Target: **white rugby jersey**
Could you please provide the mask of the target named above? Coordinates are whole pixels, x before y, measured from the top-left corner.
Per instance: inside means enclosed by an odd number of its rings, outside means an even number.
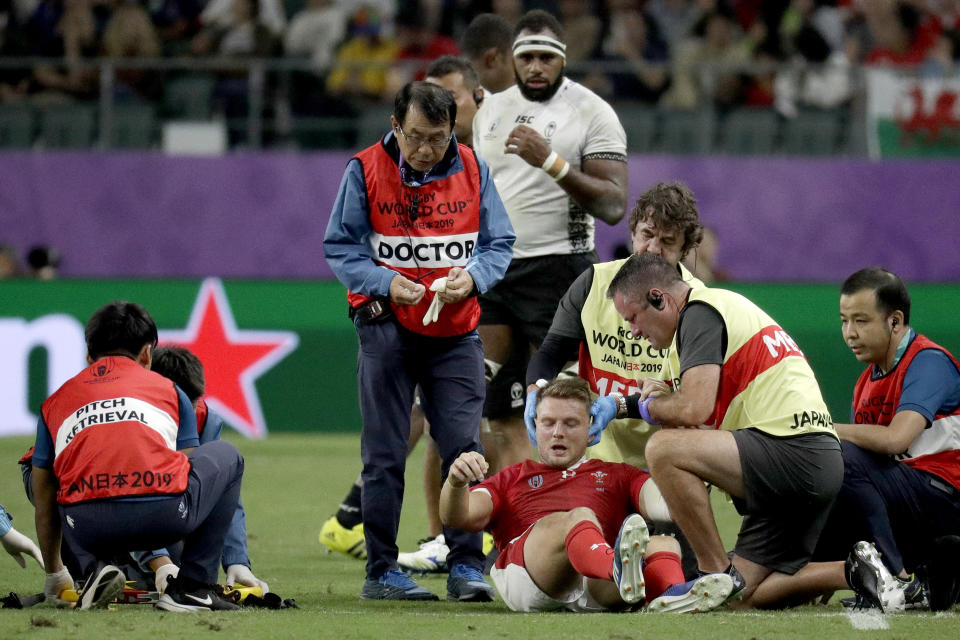
[[[626,134],[614,110],[601,98],[580,84],[566,77],[557,93],[547,102],[528,101],[516,86],[486,97],[473,122],[474,147],[477,153],[489,164],[494,181],[517,235],[513,250],[514,258],[587,252],[594,248],[594,218],[584,210],[541,168],[529,165],[517,155],[504,153],[506,139],[515,126],[525,124],[540,133],[557,153],[569,162],[572,168],[581,169],[584,157],[595,155],[626,160]]]

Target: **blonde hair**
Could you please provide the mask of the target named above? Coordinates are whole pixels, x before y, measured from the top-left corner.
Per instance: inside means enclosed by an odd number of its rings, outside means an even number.
[[[541,401],[546,398],[568,399],[581,401],[588,412],[592,404],[592,398],[588,383],[580,377],[564,376],[550,382],[540,390],[537,396],[537,402],[538,406]]]

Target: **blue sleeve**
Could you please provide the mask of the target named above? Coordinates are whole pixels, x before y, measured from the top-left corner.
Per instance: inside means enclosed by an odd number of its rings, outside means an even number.
[[[170,555],[169,551],[164,548],[148,551],[133,551],[129,552],[130,557],[135,561],[143,572],[148,572],[152,571],[148,564],[150,560],[160,557],[169,557]]]
[[[39,467],[52,470],[54,459],[54,448],[52,438],[42,415],[38,421],[34,452],[32,458],[32,466]]]
[[[0,507],[0,538],[7,533],[12,529],[12,525],[11,520],[9,516],[1,504]]]
[[[513,256],[512,249],[516,236],[508,215],[493,181],[487,164],[477,156],[481,180],[480,223],[476,250],[466,266],[476,286],[478,292],[483,294],[503,278]]]
[[[917,354],[912,361],[905,375],[900,401],[896,411],[911,410],[919,413],[931,422],[937,413],[948,413],[960,406],[960,372],[946,354],[936,349],[927,349]]]
[[[201,445],[209,442],[220,440],[223,426],[223,420],[221,416],[207,406],[207,414],[206,423],[202,432],[199,437],[199,442]]]
[[[231,522],[223,545],[222,564],[224,570],[231,565],[239,564],[250,567],[251,565],[248,553],[245,514],[242,501],[238,500],[238,505]]]
[[[196,415],[191,402],[184,392],[180,388],[175,386],[178,395],[180,420],[176,445],[178,450],[195,447],[199,445],[199,440],[197,429]]]
[[[360,160],[353,159],[348,164],[339,189],[324,236],[323,247],[326,260],[339,281],[352,292],[373,297],[388,297],[390,284],[397,273],[390,269],[376,264],[371,257],[368,242],[372,229],[369,218],[369,207]]]

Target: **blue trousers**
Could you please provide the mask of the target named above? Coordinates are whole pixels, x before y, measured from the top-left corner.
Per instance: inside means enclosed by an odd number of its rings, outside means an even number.
[[[370,325],[354,319],[360,345],[358,357],[358,388],[363,425],[361,438],[362,478],[362,511],[368,558],[366,570],[368,578],[377,578],[387,571],[396,568],[398,549],[396,542],[404,491],[404,475],[410,426],[410,414],[416,386],[420,385],[423,394],[425,414],[430,424],[430,434],[437,446],[442,459],[442,472],[444,479],[453,461],[464,451],[483,451],[479,441],[479,428],[485,395],[484,368],[482,346],[476,331],[454,338],[431,338],[405,331],[393,319]],[[482,569],[481,535],[444,527],[445,540],[450,549],[447,565],[461,563]]]
[[[843,484],[818,550],[817,559],[837,559],[845,557],[856,540],[872,540],[889,570],[896,576],[903,569],[912,572],[918,565],[928,561],[927,551],[935,538],[949,534],[960,535],[960,493],[939,477],[913,468],[888,456],[869,451],[844,440],[841,445],[845,468]]]
[[[180,562],[180,575],[207,584],[216,584],[224,541],[240,495],[244,460],[233,444],[223,441],[215,441],[198,446],[188,454],[191,465],[187,489],[183,494],[144,500],[99,500],[60,506],[65,535],[96,559],[111,562],[122,552],[171,546],[182,540],[183,544]],[[94,568],[84,567],[84,575]]]

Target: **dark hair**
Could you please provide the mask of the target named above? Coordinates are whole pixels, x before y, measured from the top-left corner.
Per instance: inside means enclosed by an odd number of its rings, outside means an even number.
[[[441,77],[455,73],[460,73],[463,78],[465,88],[471,92],[478,88],[480,84],[480,80],[476,70],[470,62],[462,58],[450,55],[446,55],[438,58],[431,63],[426,72],[426,77]]]
[[[794,44],[797,50],[806,60],[816,63],[825,63],[831,54],[831,48],[822,35],[818,30],[809,24],[804,24],[794,38]]]
[[[647,292],[654,288],[666,289],[673,283],[680,281],[680,276],[677,268],[661,256],[651,253],[633,254],[621,267],[612,280],[608,288],[607,297],[612,299],[617,292],[629,299],[649,304],[646,298]]]
[[[32,269],[38,270],[47,267],[58,268],[61,261],[61,257],[60,253],[56,248],[44,245],[39,245],[31,248],[27,255],[27,262]]]
[[[648,221],[660,230],[678,229],[683,235],[683,244],[680,257],[685,257],[690,250],[699,245],[703,238],[703,226],[700,221],[695,197],[687,186],[680,182],[664,182],[656,185],[645,191],[638,199],[629,216],[629,227],[631,236],[639,223]]]
[[[461,41],[461,48],[463,55],[472,58],[477,58],[490,48],[495,48],[499,51],[510,54],[514,38],[509,22],[501,16],[493,13],[483,13],[476,16],[467,27],[463,34]]]
[[[158,336],[156,324],[145,308],[139,304],[118,300],[99,308],[91,317],[85,326],[85,339],[89,356],[93,361],[108,355],[125,355],[135,358],[145,345],[156,345]]]
[[[428,122],[435,125],[448,124],[452,127],[456,120],[457,107],[452,92],[438,85],[421,81],[414,81],[406,84],[396,95],[394,106],[394,117],[402,126],[410,106],[415,105]]]
[[[191,402],[196,402],[205,392],[205,381],[203,365],[197,356],[188,349],[177,345],[168,345],[155,348],[153,352],[151,370],[173,381],[187,395]]]
[[[515,26],[513,35],[514,39],[523,31],[529,31],[535,33],[539,33],[548,30],[555,34],[556,38],[564,43],[564,31],[562,26],[558,19],[553,15],[545,10],[535,9],[524,14],[519,20]]]
[[[905,325],[909,325],[911,301],[909,293],[903,281],[895,273],[880,267],[869,267],[856,272],[846,279],[840,289],[841,295],[852,295],[862,290],[868,289],[874,291],[877,303],[877,308],[887,317],[898,310],[902,312]]]
[[[538,392],[537,397],[537,407],[544,398],[553,398],[578,400],[582,402],[586,411],[588,412],[593,401],[588,383],[584,379],[574,376],[562,376],[551,381]]]

